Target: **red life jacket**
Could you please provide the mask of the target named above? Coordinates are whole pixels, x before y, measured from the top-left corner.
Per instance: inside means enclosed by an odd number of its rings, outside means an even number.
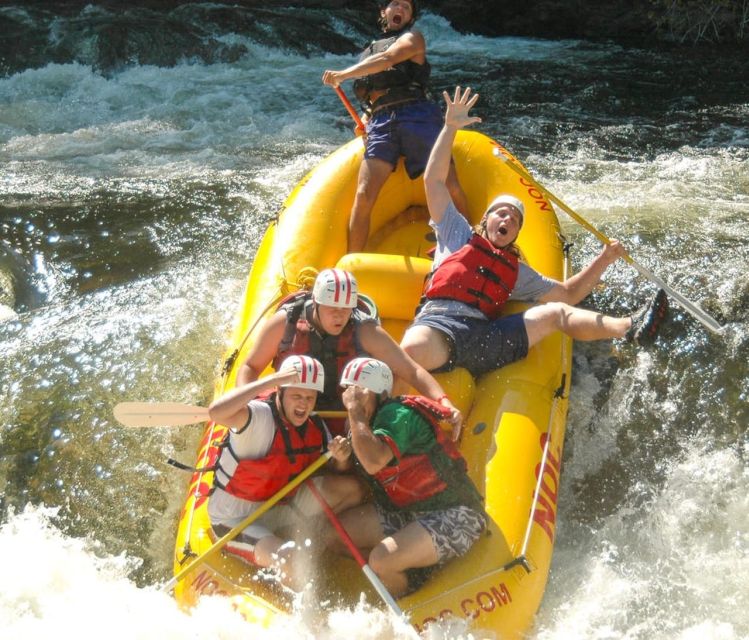
[[[447,479],[440,476],[434,466],[433,458],[439,450],[451,460],[455,469],[463,475],[467,469],[467,464],[455,444],[440,426],[440,422],[450,417],[450,410],[436,402],[421,396],[400,396],[386,402],[396,402],[416,410],[428,423],[432,428],[436,441],[434,448],[426,453],[396,457],[396,464],[385,467],[374,475],[375,479],[396,507],[406,507],[435,496],[447,488]]]
[[[425,290],[425,296],[429,299],[443,298],[461,301],[479,309],[490,319],[498,318],[517,281],[518,271],[518,258],[512,252],[494,247],[488,240],[475,233],[467,244],[445,258],[431,275]]]
[[[311,464],[318,459],[327,443],[324,430],[316,418],[310,417],[304,425],[296,428],[280,415],[276,406],[276,392],[264,400],[271,408],[275,425],[275,434],[269,451],[263,458],[250,460],[240,459],[232,449],[228,431],[226,438],[222,444],[213,483],[236,497],[255,502],[267,500]],[[233,474],[229,474],[220,462],[224,455],[229,455],[237,461],[237,466]],[[230,478],[225,484],[220,481],[218,471]]]
[[[309,355],[319,360],[325,371],[325,391],[318,396],[317,409],[342,409],[338,381],[346,364],[355,357],[368,355],[359,342],[358,331],[361,324],[368,321],[367,314],[369,310],[363,302],[361,307],[353,310],[351,318],[339,335],[335,336],[321,333],[308,321],[305,311],[307,302],[311,299],[311,294],[305,291],[293,295],[289,301],[280,305],[287,312],[286,325],[276,356],[273,361],[273,366],[277,371],[284,359],[291,355]]]

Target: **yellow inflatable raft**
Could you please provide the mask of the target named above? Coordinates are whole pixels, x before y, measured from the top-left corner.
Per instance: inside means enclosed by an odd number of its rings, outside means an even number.
[[[418,631],[434,621],[455,617],[464,619],[477,637],[517,638],[530,627],[542,598],[552,555],[571,363],[571,341],[557,332],[533,348],[526,359],[475,379],[461,369],[437,377],[466,418],[461,445],[472,479],[486,499],[486,509],[491,519],[490,530],[466,556],[443,567],[418,591],[398,601]],[[434,235],[428,224],[423,182],[409,180],[401,164],[385,184],[372,215],[371,233],[366,253],[346,255],[347,224],[362,155],[362,142],[356,138],[323,161],[295,187],[277,221],[269,226],[255,258],[222,378],[217,382],[217,394],[233,386],[236,370],[253,342],[253,331],[286,294],[311,284],[317,271],[336,265],[355,273],[361,290],[376,301],[384,326],[397,341],[412,318],[430,262],[426,253],[434,244]],[[526,208],[525,222],[518,242],[525,261],[539,272],[562,280],[566,267],[556,214],[540,192],[497,158],[500,145],[477,132],[459,132],[453,151],[459,178],[468,198],[472,223],[477,223],[491,199],[500,191],[520,197]],[[178,602],[189,607],[203,594],[226,594],[247,618],[264,625],[287,612],[289,604],[280,590],[250,577],[248,565],[221,552],[188,573],[175,587]],[[206,508],[213,473],[199,470],[193,474],[179,525],[174,557],[175,574],[214,544]],[[362,590],[373,605],[380,602],[354,562],[347,558],[327,557],[321,570],[336,588],[341,603],[355,605]],[[208,468],[216,458],[216,446],[226,432],[223,426],[208,423],[198,454],[196,469]],[[511,304],[510,313],[522,308]]]

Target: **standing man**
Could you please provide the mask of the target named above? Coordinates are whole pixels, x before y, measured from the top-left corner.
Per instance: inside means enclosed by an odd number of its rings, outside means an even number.
[[[364,249],[370,231],[370,215],[382,186],[395,168],[400,156],[404,156],[406,172],[412,180],[422,175],[431,149],[441,127],[442,119],[439,107],[429,96],[428,85],[431,70],[426,55],[426,42],[421,32],[412,28],[417,14],[416,0],[393,0],[381,8],[379,23],[383,33],[381,38],[372,42],[361,55],[358,63],[340,71],[326,70],[323,75],[323,83],[336,88],[345,80],[355,78],[354,91],[365,109],[366,125],[364,158],[359,173],[357,190],[349,222],[348,253],[359,252]],[[455,168],[451,164],[447,178],[447,185],[460,211],[467,211],[465,197],[458,182]]]

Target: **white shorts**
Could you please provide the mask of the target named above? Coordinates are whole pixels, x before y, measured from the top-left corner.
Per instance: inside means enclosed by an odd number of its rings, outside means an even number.
[[[292,537],[302,524],[315,517],[322,514],[322,509],[318,501],[306,485],[302,485],[290,500],[277,504],[249,525],[231,541],[225,545],[226,550],[254,563],[254,547],[257,542],[265,537],[276,536],[281,538]],[[251,502],[237,498],[220,489],[216,489],[209,499],[209,513],[214,533],[219,537],[223,536],[257,510],[264,502]],[[312,479],[317,489],[321,490],[322,477],[317,477]]]

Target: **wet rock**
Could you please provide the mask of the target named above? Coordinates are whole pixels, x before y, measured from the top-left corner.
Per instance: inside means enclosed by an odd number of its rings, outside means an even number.
[[[326,52],[344,54],[356,52],[377,33],[376,22],[378,2],[374,0],[353,3],[341,0],[234,0],[230,3],[171,0],[134,0],[125,4],[117,0],[93,0],[41,1],[30,4],[18,1],[14,4],[0,6],[0,74],[54,62],[79,62],[107,72],[132,64],[172,65],[186,59],[196,59],[207,63],[232,62],[246,53],[242,38],[271,47],[278,47],[309,56],[320,55]],[[420,0],[421,8],[445,17],[460,32],[494,36],[520,36],[550,38],[574,38],[651,45],[663,34],[656,33],[657,18],[651,0],[495,0],[479,3],[472,0]],[[227,42],[227,34],[238,34],[238,42]]]
[[[571,38],[627,40],[632,39],[641,40],[652,35],[653,26],[648,17],[652,5],[642,0],[610,0],[603,2],[588,0],[496,0],[485,3],[478,3],[465,0],[431,0],[423,4],[431,10],[446,17],[458,31],[490,36],[508,35],[549,38]]]

